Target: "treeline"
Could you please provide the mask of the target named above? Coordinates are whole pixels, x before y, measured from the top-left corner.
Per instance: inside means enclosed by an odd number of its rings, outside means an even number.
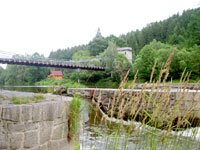
[[[12,65],[11,65],[7,65],[7,68],[4,70],[1,66],[0,71],[0,85],[34,85],[35,83],[36,82],[44,79],[48,76],[49,72],[49,68],[33,66]],[[24,57],[28,58],[32,60],[41,60],[45,59],[43,55],[38,55],[40,54],[36,53],[32,55],[20,56],[14,56],[14,58],[20,58]]]
[[[63,70],[65,77],[75,81],[94,82],[100,82],[104,83],[115,82],[120,82],[120,81],[129,69],[130,73],[129,77],[132,78],[137,70],[139,70],[138,78],[142,81],[149,80],[151,70],[155,62],[157,64],[155,72],[155,79],[158,76],[159,70],[168,57],[172,50],[176,49],[172,62],[170,72],[170,77],[174,79],[179,79],[185,67],[187,71],[192,72],[191,78],[198,81],[200,74],[200,8],[198,8],[185,11],[181,14],[174,15],[165,20],[148,24],[148,25],[141,30],[132,31],[121,35],[118,37],[111,35],[107,37],[103,37],[99,28],[95,37],[87,44],[64,49],[59,49],[50,53],[49,58],[55,59],[76,60],[98,58],[102,58],[104,59],[90,63],[100,63],[107,67],[105,72],[74,70],[67,69]],[[1,80],[0,84],[12,85],[27,84],[33,84],[39,80],[46,78],[49,72],[49,68],[14,66],[8,65],[7,70],[0,69],[0,76]],[[131,65],[124,56],[117,53],[117,47],[131,47],[133,50],[133,61]]]

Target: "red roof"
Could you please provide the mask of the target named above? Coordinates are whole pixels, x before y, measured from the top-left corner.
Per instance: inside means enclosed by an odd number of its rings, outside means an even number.
[[[55,76],[62,76],[63,75],[61,71],[51,71],[51,75],[52,74]]]

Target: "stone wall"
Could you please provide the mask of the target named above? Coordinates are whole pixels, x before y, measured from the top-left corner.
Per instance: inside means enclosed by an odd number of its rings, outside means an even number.
[[[177,92],[177,90],[171,90],[169,96],[169,102],[170,106],[172,106],[180,100],[178,99],[182,99],[181,97],[183,96],[184,97],[182,101],[180,106],[180,110],[183,115],[184,113],[187,112],[193,107],[193,109],[191,115],[195,115],[195,117],[200,119],[200,90],[189,90]],[[104,89],[86,88],[82,88],[76,89],[72,88],[68,88],[67,92],[71,97],[76,91],[76,94],[86,98],[92,98],[92,97],[97,100],[99,96],[100,92],[101,94],[100,102],[105,112],[109,111],[109,108],[111,108],[112,102],[114,95],[118,95],[119,91],[119,89]],[[143,91],[138,89],[139,90],[136,90],[124,89],[121,95],[120,101],[123,99],[125,99],[125,101],[128,101],[132,98],[130,97],[135,97],[142,93],[139,104],[140,102],[141,104],[143,100],[144,101],[145,94],[148,95],[150,95],[151,94],[151,90],[147,90],[149,89]],[[152,100],[154,100],[154,97],[161,97],[163,92],[162,90],[162,92],[159,90],[155,90],[152,92]],[[164,110],[161,111],[168,111],[169,108],[165,107],[166,108],[160,108]],[[167,98],[168,97],[164,98],[167,102]],[[150,104],[150,107],[148,108],[152,109]]]
[[[55,101],[51,101],[32,104],[14,105],[0,105],[0,149],[3,150],[62,150],[68,150],[72,149],[72,141],[69,143],[67,138],[68,132],[68,127],[69,105],[69,101],[63,100],[59,100]]]

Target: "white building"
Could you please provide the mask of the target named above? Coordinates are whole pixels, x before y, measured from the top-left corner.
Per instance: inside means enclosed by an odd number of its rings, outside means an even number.
[[[132,48],[128,47],[124,47],[120,48],[117,48],[118,52],[125,55],[131,64],[132,64]]]

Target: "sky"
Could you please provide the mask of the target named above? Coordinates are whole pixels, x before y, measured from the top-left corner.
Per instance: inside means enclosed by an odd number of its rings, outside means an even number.
[[[96,34],[98,28],[100,28],[103,36],[107,36],[111,34],[118,36],[137,29],[141,29],[149,23],[166,19],[174,14],[179,13],[181,14],[183,10],[200,7],[200,0],[126,0],[0,0],[0,50],[20,54],[33,54],[35,51],[48,57],[50,52],[61,48],[61,49],[77,45],[86,44],[93,39]]]

